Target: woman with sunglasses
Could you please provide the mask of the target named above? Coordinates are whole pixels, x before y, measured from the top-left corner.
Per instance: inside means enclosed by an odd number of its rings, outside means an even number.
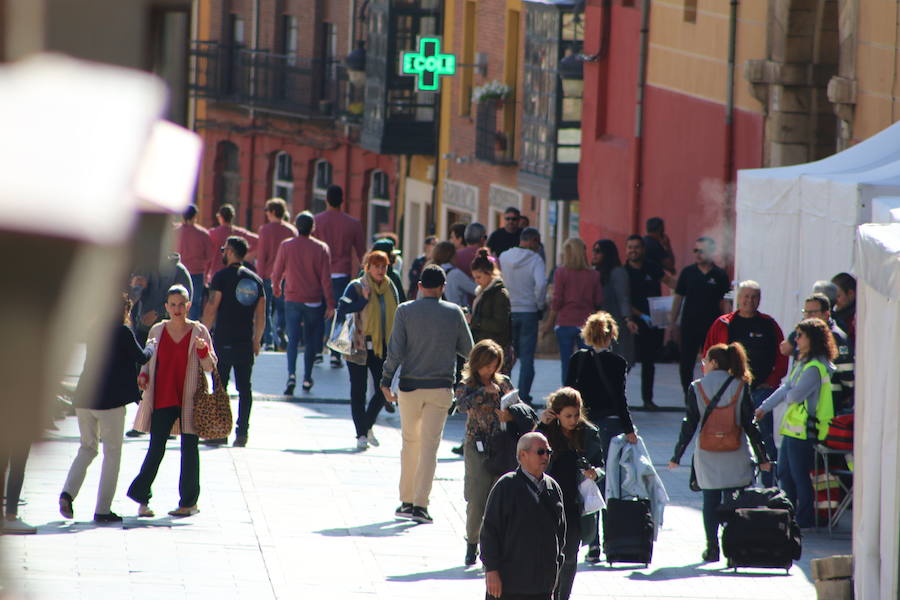
[[[727,495],[750,485],[754,477],[753,463],[750,454],[750,445],[761,470],[768,471],[770,466],[759,430],[753,422],[753,412],[750,388],[752,378],[745,350],[739,342],[728,344],[717,344],[711,347],[701,362],[704,377],[694,381],[689,388],[686,407],[687,412],[682,424],[680,435],[668,467],[672,469],[677,467],[688,445],[698,430],[703,431],[702,421],[708,405],[718,396],[714,410],[727,411],[722,416],[740,428],[732,431],[730,450],[707,443],[701,435],[694,449],[692,464],[698,486],[703,492],[703,522],[708,546],[702,555],[703,562],[715,562],[719,560],[718,520],[717,509]],[[718,419],[709,425],[718,425]]]
[[[559,576],[556,600],[569,600],[577,568],[577,557],[582,538],[581,523],[581,497],[578,486],[586,478],[596,482],[601,472],[597,469],[602,463],[604,451],[598,429],[587,420],[581,394],[572,387],[563,387],[550,395],[536,430],[544,434],[548,440],[553,453],[547,473],[558,482],[562,490],[567,524],[564,561]]]
[[[780,431],[782,440],[779,450],[778,478],[782,487],[795,507],[797,524],[801,529],[813,527],[815,523],[814,504],[814,492],[810,474],[814,467],[814,449],[816,442],[825,439],[834,410],[830,378],[834,370],[833,360],[837,357],[838,353],[831,331],[825,322],[817,318],[802,320],[797,326],[795,340],[798,352],[798,357],[787,379],[755,412],[757,421],[785,400],[789,406],[782,418]]]

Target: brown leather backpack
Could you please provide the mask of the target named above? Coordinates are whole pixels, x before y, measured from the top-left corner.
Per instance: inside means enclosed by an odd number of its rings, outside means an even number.
[[[725,452],[738,450],[741,445],[742,427],[737,423],[736,412],[744,387],[744,383],[740,382],[736,391],[729,402],[723,405],[719,401],[724,388],[716,396],[711,402],[699,381],[697,387],[706,408],[700,430],[699,445],[700,449],[712,452]]]

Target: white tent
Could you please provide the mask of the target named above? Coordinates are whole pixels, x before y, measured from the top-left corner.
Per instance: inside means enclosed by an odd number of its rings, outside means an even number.
[[[878,134],[842,152],[816,162],[780,168],[741,170],[738,175],[736,206],[736,276],[738,280],[755,279],[764,288],[761,310],[772,315],[785,330],[801,319],[801,302],[817,279],[829,279],[836,273],[850,270],[853,264],[856,226],[871,221],[873,197],[900,195],[900,123],[896,123]]]
[[[885,600],[898,598],[898,561],[900,557],[900,479],[897,474],[900,463],[900,371],[897,367],[897,353],[900,346],[900,224],[880,225],[869,224],[859,227],[856,244],[858,284],[857,291],[857,321],[855,418],[855,465],[853,506],[853,551],[855,558],[855,597],[865,600]]]

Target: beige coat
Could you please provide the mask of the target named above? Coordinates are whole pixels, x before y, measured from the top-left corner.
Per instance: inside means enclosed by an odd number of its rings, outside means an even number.
[[[212,340],[206,327],[200,322],[187,320],[193,327],[188,353],[188,366],[186,371],[182,404],[182,411],[180,420],[173,426],[172,435],[181,433],[196,434],[193,424],[193,401],[199,380],[198,364],[206,371],[211,371],[217,363],[217,357],[214,352]],[[157,363],[157,352],[155,352],[149,362],[143,366],[141,373],[148,375],[148,385],[144,392],[135,418],[134,429],[144,432],[149,432],[154,404],[155,376]],[[203,337],[209,349],[208,355],[201,361],[197,356],[195,345],[198,336]],[[162,321],[151,328],[147,340],[155,339],[158,345],[166,321]]]

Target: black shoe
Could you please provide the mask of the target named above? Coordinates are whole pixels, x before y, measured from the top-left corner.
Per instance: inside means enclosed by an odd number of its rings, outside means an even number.
[[[451,452],[460,456],[464,456],[464,446],[465,445],[461,444],[458,446],[456,446],[451,449]]]
[[[293,396],[296,384],[296,376],[291,374],[288,378],[284,393],[285,396]]]
[[[302,388],[304,392],[310,392],[313,386],[313,380],[311,379],[305,379],[302,384]]]
[[[145,435],[145,433],[134,429],[127,431],[125,434],[126,437],[133,438],[139,437]]]
[[[62,492],[59,497],[59,511],[62,516],[67,519],[74,519],[73,503],[73,499],[69,493]]]
[[[341,356],[332,356],[331,360],[331,364],[330,362],[332,368],[341,368],[343,365],[343,363],[340,357]]]
[[[649,411],[659,410],[657,409],[661,408],[651,400],[649,401],[645,401],[643,404],[643,409]]]
[[[95,523],[120,523],[124,520],[122,517],[113,512],[110,512],[105,514],[99,514],[95,513],[93,519]]]
[[[477,558],[477,548],[478,548],[477,544],[467,543],[467,548],[464,563],[466,566],[470,566],[476,564]]]
[[[416,522],[422,524],[430,524],[434,522],[432,518],[425,507],[413,506],[412,510],[411,519]]]
[[[589,546],[589,550],[585,557],[585,562],[592,564],[598,564],[601,560],[601,549],[599,545],[595,546]]]
[[[412,504],[404,502],[395,510],[395,517],[407,519],[411,519],[413,515],[413,510],[414,508]]]
[[[242,434],[237,434],[234,441],[232,445],[234,447],[246,447],[248,441],[248,437],[246,434],[240,435]]]
[[[702,558],[703,562],[718,562],[720,557],[719,549],[716,545],[715,547],[708,547],[702,554]]]
[[[392,414],[396,412],[396,408],[394,404],[386,400],[384,402],[384,409],[387,413],[391,413]]]
[[[208,439],[202,441],[203,444],[209,446],[219,446],[227,444],[227,438],[214,438]]]
[[[324,356],[320,353],[315,355],[314,364],[322,364],[324,360]]]

